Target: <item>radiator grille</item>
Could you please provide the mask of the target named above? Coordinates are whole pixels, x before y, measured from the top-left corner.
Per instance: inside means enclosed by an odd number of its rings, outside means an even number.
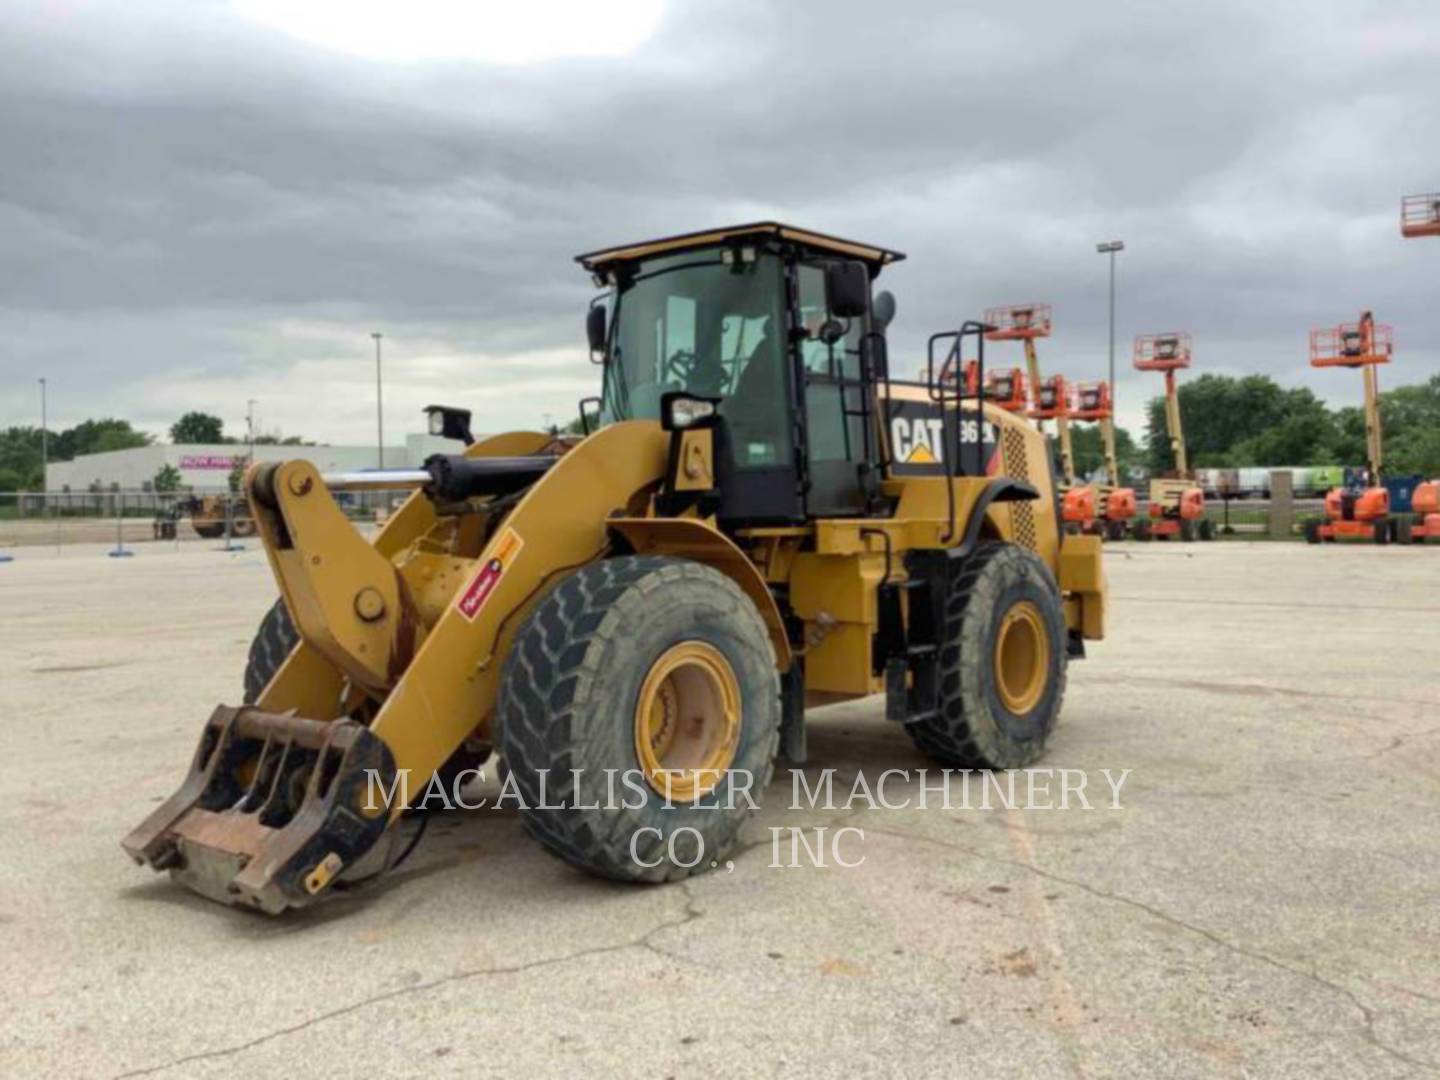
[[[1024,434],[1011,426],[1004,430],[1002,438],[1003,464],[1004,474],[1013,479],[1028,482],[1029,473]],[[1010,503],[1012,527],[1014,543],[1037,551],[1037,541],[1033,507],[1028,500]]]

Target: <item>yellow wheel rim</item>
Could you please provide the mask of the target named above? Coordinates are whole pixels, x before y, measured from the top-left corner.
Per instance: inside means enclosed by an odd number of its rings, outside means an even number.
[[[739,683],[729,662],[719,650],[706,643],[694,641],[678,644],[665,651],[654,663],[645,677],[637,701],[634,724],[637,759],[652,789],[674,802],[694,802],[712,790],[733,762],[739,741],[741,718]]]
[[[1050,663],[1050,646],[1043,615],[1032,601],[1022,601],[1009,608],[1002,620],[996,638],[994,662],[996,688],[1002,704],[1011,714],[1022,715],[1032,711],[1045,692]]]

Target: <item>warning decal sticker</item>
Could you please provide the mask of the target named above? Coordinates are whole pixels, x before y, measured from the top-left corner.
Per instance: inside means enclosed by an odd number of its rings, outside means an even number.
[[[492,555],[485,560],[469,584],[461,593],[456,603],[459,612],[468,621],[474,621],[499,582],[507,568],[511,565],[523,546],[523,541],[513,529],[507,528],[496,543]]]

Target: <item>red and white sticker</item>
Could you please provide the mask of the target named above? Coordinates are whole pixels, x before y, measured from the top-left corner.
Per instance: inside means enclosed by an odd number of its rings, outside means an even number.
[[[523,541],[513,529],[507,528],[496,543],[490,555],[486,558],[473,578],[457,599],[456,606],[462,616],[468,621],[474,621],[523,546]]]

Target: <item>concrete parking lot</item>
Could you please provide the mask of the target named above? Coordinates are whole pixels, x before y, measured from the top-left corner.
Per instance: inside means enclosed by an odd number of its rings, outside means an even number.
[[[790,809],[790,778],[783,770],[733,867],[668,888],[623,887],[586,878],[538,851],[509,812],[442,813],[413,858],[380,885],[277,920],[219,907],[127,862],[118,839],[179,781],[201,724],[216,702],[236,702],[248,639],[274,594],[262,553],[139,545],[134,559],[107,560],[103,546],[51,556],[35,550],[0,568],[0,727],[6,752],[0,794],[0,1075],[11,1077],[366,1075],[856,1076],[881,1075],[1409,1077],[1440,1069],[1440,550],[1217,542],[1204,546],[1114,544],[1107,558],[1113,597],[1111,636],[1072,668],[1064,716],[1044,765],[1090,775],[1092,809]],[[873,701],[817,712],[807,775],[831,766],[844,781],[927,764]],[[858,867],[771,868],[770,827],[858,826],[843,854]],[[1100,770],[1130,771],[1113,810]]]

